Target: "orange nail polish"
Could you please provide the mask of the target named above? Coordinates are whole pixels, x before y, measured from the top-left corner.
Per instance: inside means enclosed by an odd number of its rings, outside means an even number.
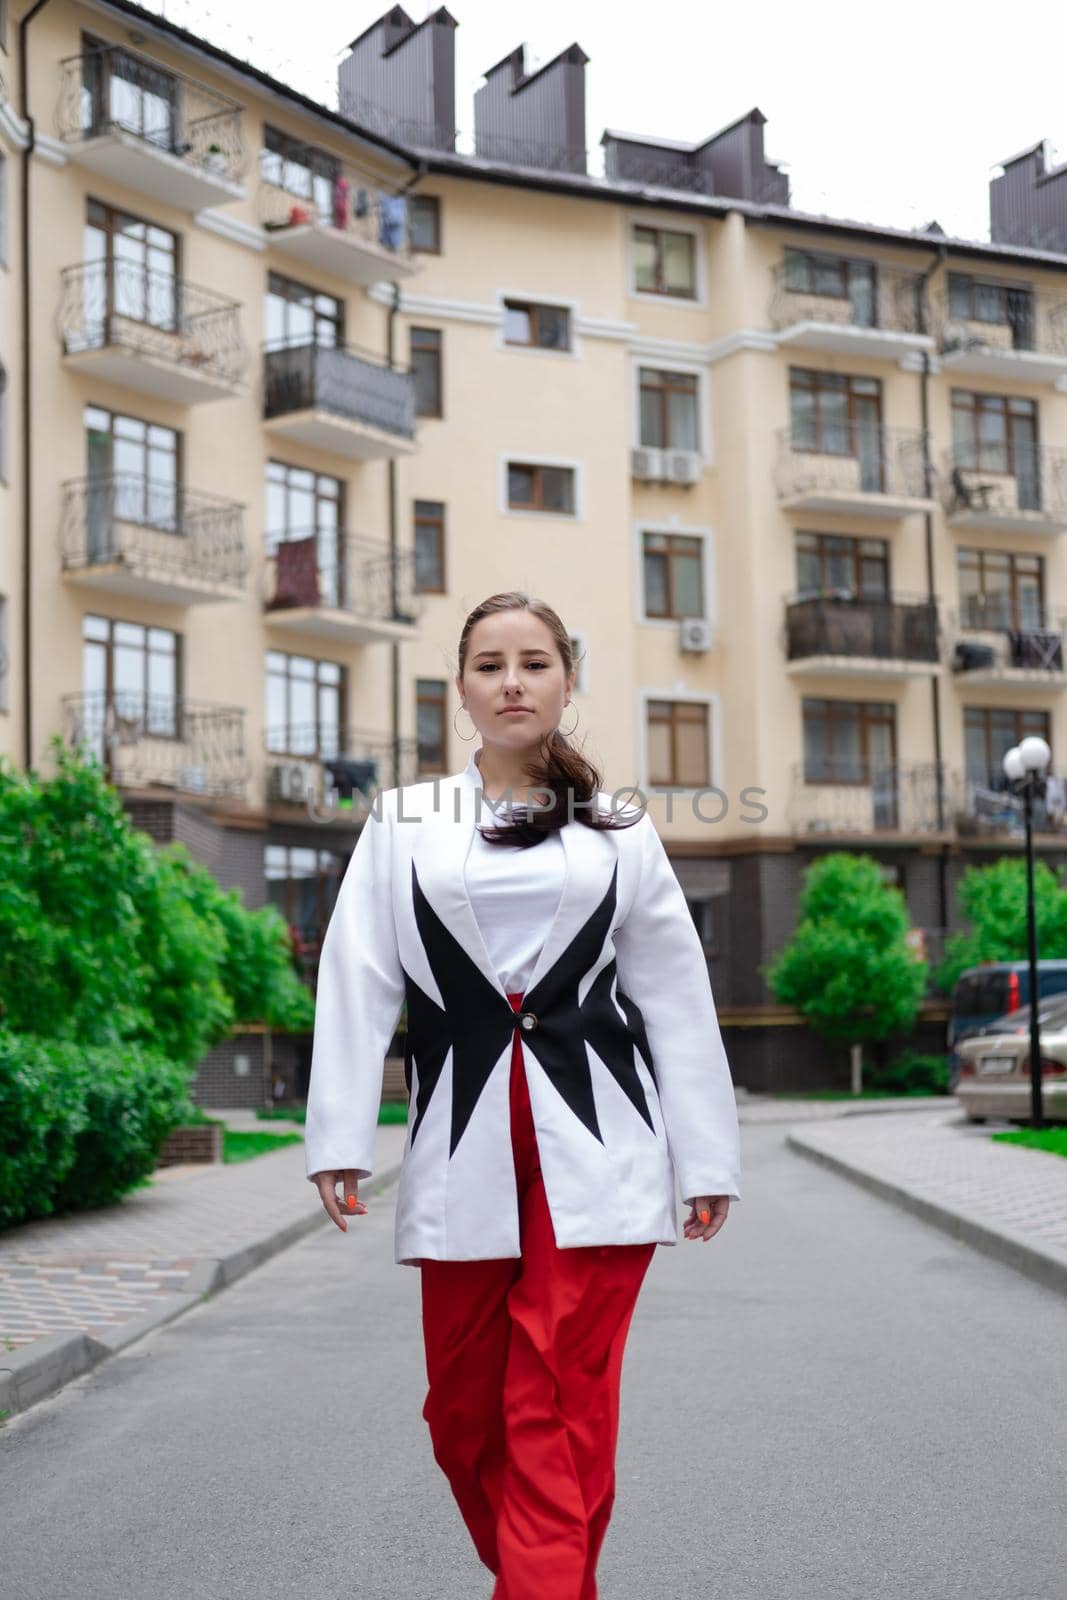
[[[355,1196],[347,1196],[347,1204],[349,1211],[354,1211],[357,1203]]]
[[[706,1226],[710,1222],[711,1214],[709,1210],[704,1209],[699,1212],[699,1219],[702,1224]]]

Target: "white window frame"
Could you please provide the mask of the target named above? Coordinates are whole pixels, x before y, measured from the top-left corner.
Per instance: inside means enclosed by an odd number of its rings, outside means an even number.
[[[571,526],[584,520],[584,475],[582,463],[574,459],[549,457],[519,449],[501,452],[498,456],[498,513],[504,516],[537,523],[556,522]],[[574,513],[525,510],[508,506],[508,467],[510,463],[525,465],[571,469],[574,474]]]
[[[679,630],[679,619],[647,615],[644,585],[643,536],[646,532],[697,537],[702,541],[701,564],[704,604],[704,619],[717,629],[718,625],[717,591],[715,581],[715,530],[709,526],[682,524],[676,517],[667,519],[640,519],[633,522],[633,540],[635,619],[637,624],[660,630]]]
[[[648,721],[648,703],[653,699],[700,703],[708,706],[710,721],[709,758],[710,762],[709,787],[716,787],[727,792],[723,774],[721,713],[721,697],[719,691],[695,691],[676,684],[659,688],[640,687],[637,691],[639,788],[648,793],[669,793],[691,795],[699,792],[698,788],[684,788],[667,785],[652,785],[649,776]]]
[[[648,304],[686,310],[706,310],[708,305],[705,251],[705,230],[702,223],[683,218],[672,219],[669,214],[657,212],[650,216],[639,212],[626,213],[626,274],[626,297]],[[638,227],[690,234],[694,239],[695,297],[689,298],[641,290],[636,287],[635,229]]]
[[[582,355],[578,330],[579,301],[537,292],[499,288],[495,292],[495,304],[497,319],[496,348],[511,355],[545,357],[557,361],[565,359],[581,359]],[[505,336],[505,305],[506,301],[516,301],[566,310],[569,314],[571,345],[564,351],[535,345],[525,346],[507,342]]]
[[[679,373],[697,378],[696,399],[698,444],[698,453],[704,467],[714,465],[713,458],[710,407],[710,386],[707,369],[693,362],[662,356],[645,356],[631,353],[631,448],[659,448],[642,445],[640,435],[640,372],[642,368]]]

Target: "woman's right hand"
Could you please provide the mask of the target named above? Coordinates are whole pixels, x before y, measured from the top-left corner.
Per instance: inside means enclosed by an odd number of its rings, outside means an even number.
[[[323,1206],[331,1220],[343,1231],[347,1231],[346,1215],[366,1215],[367,1207],[358,1197],[358,1180],[354,1169],[323,1170],[312,1175],[319,1191]],[[336,1188],[339,1181],[343,1184],[343,1205],[338,1199]]]

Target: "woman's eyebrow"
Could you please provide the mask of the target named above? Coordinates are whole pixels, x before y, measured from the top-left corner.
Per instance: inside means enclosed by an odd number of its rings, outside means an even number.
[[[521,654],[529,655],[534,654],[547,655],[549,652],[542,647],[527,647],[520,651]],[[475,660],[485,657],[494,657],[501,656],[503,652],[496,650],[481,651],[476,653],[474,658]]]

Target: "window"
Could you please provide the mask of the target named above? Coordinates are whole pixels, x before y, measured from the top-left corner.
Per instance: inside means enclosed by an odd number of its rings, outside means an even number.
[[[635,289],[640,292],[692,299],[696,298],[696,237],[688,232],[637,226],[633,234]]]
[[[888,600],[890,596],[889,540],[811,532],[797,532],[795,536],[796,582],[798,598],[833,596]]]
[[[949,308],[951,317],[971,321],[1011,327],[1013,348],[1034,349],[1034,295],[1030,286],[1006,284],[976,279],[964,274],[949,273]]]
[[[180,636],[168,629],[89,614],[83,617],[83,691],[91,706],[88,723],[102,728],[104,708],[112,707],[116,715],[150,737],[181,738],[179,698],[181,665]]]
[[[445,593],[445,506],[441,501],[415,500],[414,508],[415,593]]]
[[[806,697],[803,703],[804,777],[806,783],[868,785],[895,762],[895,708],[891,702],[841,701]]]
[[[343,753],[345,710],[345,669],[336,663],[278,651],[269,651],[266,658],[267,682],[266,747],[270,752],[327,759]]]
[[[791,368],[790,375],[791,444],[793,449],[833,455],[881,456],[881,386],[879,380],[816,370]]]
[[[415,194],[408,196],[410,236],[410,243],[412,251],[437,254],[441,253],[441,213],[439,197]]]
[[[313,207],[320,221],[328,224],[334,220],[334,202],[337,182],[341,175],[341,162],[337,157],[323,150],[301,143],[275,127],[264,125],[264,147],[261,152],[260,169],[263,180],[278,187],[293,196],[307,201],[309,209]]]
[[[182,530],[180,494],[181,463],[180,436],[175,430],[89,404],[83,413],[86,436],[87,516],[87,559],[110,559],[112,521],[118,520],[180,534]]]
[[[564,307],[508,299],[504,303],[504,341],[510,345],[564,351],[571,349],[570,322],[570,310]]]
[[[1038,441],[1037,403],[1032,399],[958,390],[952,390],[953,468],[1008,475],[1015,478],[1017,502],[1019,509],[1041,509],[1041,481]]]
[[[295,546],[308,542],[301,551],[291,548],[285,554],[294,560],[290,581],[285,580],[281,571],[276,572],[274,604],[310,603],[343,609],[348,602],[344,555],[344,483],[336,477],[271,459],[267,465],[266,521],[266,547],[268,555],[275,555],[280,544]],[[302,601],[301,590],[308,592],[309,598]],[[305,552],[308,565],[303,567]]]
[[[179,89],[175,77],[155,63],[83,34],[82,39],[83,55],[82,126],[85,137],[96,136],[117,127],[166,151],[184,156],[188,148],[185,126],[178,107]]]
[[[9,658],[9,609],[7,597],[0,594],[0,712],[9,712],[9,683],[10,679]]]
[[[411,365],[415,383],[415,412],[417,416],[438,417],[443,416],[442,389],[442,335],[440,330],[413,326],[410,330]]]
[[[965,759],[966,780],[981,786],[996,789],[1006,789],[1007,782],[1002,763],[1005,754],[1027,736],[1038,735],[1051,745],[1050,717],[1047,711],[991,707],[965,707],[964,712]]]
[[[876,268],[872,262],[786,248],[784,255],[784,285],[787,291],[850,301],[851,320],[855,325],[871,327],[876,325]]]
[[[575,471],[571,468],[514,462],[507,462],[507,492],[509,509],[564,515],[575,515]]]
[[[94,199],[88,199],[84,243],[86,273],[84,318],[88,329],[95,326],[97,343],[105,342],[107,325],[113,315],[127,318],[166,331],[177,331],[179,320],[178,287],[178,241],[175,233]]]
[[[587,653],[584,635],[570,633],[569,637],[572,654],[572,662],[575,672],[575,693],[584,693],[588,691]]]
[[[265,306],[265,337],[270,346],[311,344],[327,348],[340,347],[344,342],[344,306],[342,300],[270,271]]]
[[[699,537],[645,531],[642,536],[643,554],[644,608],[647,617],[664,618],[703,617],[705,613],[703,574],[703,540]]]
[[[697,398],[698,394],[698,380],[695,374],[640,368],[639,373],[640,401],[640,444],[645,447],[685,450],[696,452],[700,451],[700,435]]]
[[[324,933],[335,903],[346,863],[344,857],[330,850],[299,846],[268,844],[265,848],[265,876],[268,902],[278,909],[290,929],[296,954],[309,978],[314,975]]]
[[[719,914],[726,897],[721,896],[686,897],[686,903],[701,941],[705,956],[709,959],[721,955],[721,943],[719,935]]]
[[[710,782],[709,707],[705,703],[656,699],[647,701],[646,713],[649,784],[691,788],[706,787]]]
[[[960,598],[960,619],[962,626],[1025,631],[1041,629],[1045,625],[1044,558],[1038,555],[961,548],[957,555]]]
[[[419,679],[416,684],[417,700],[416,713],[417,735],[417,756],[419,772],[446,772],[447,746],[446,701],[447,687],[445,680]]]

